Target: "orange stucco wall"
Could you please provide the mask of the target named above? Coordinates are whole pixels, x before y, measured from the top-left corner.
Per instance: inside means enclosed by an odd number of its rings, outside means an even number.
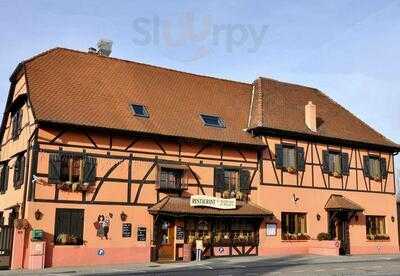
[[[166,195],[156,191],[157,167],[153,167],[156,159],[178,161],[188,163],[193,173],[187,170],[184,177],[189,185],[185,195],[202,194],[213,195],[214,168],[222,162],[224,166],[243,167],[249,170],[252,177],[250,200],[274,213],[275,219],[263,221],[259,232],[260,238],[259,255],[309,253],[312,248],[318,248],[315,239],[319,232],[327,232],[327,214],[324,207],[331,194],[341,194],[364,207],[365,211],[352,220],[350,226],[351,254],[378,253],[393,253],[398,252],[397,218],[394,191],[393,156],[382,152],[372,152],[385,157],[389,161],[388,168],[389,174],[387,180],[377,182],[364,178],[361,165],[363,155],[368,154],[367,150],[328,146],[348,153],[351,158],[351,168],[349,177],[337,178],[324,175],[321,170],[322,151],[327,149],[327,145],[269,137],[264,138],[268,150],[264,151],[262,163],[257,158],[257,151],[253,149],[223,146],[216,144],[206,145],[202,143],[156,140],[149,138],[133,137],[101,132],[90,132],[86,134],[78,130],[72,130],[41,128],[38,133],[39,152],[37,158],[37,170],[35,174],[41,180],[26,187],[33,192],[33,200],[27,202],[25,218],[30,222],[31,227],[44,230],[47,243],[46,266],[62,266],[94,264],[141,262],[149,261],[153,235],[153,218],[146,209]],[[119,164],[103,183],[96,193],[100,180],[86,193],[57,190],[55,185],[47,183],[49,152],[59,150],[61,146],[63,151],[83,152],[97,155],[97,177],[101,179],[114,164]],[[84,246],[54,246],[55,208],[75,208],[84,209],[85,222],[84,227]],[[307,163],[305,172],[293,174],[276,170],[274,162],[275,144],[283,142],[293,143],[304,148]],[[307,212],[307,229],[312,241],[281,241],[281,212]],[[386,230],[391,240],[384,242],[371,242],[366,240],[365,215],[378,215],[385,216]],[[100,214],[111,216],[109,240],[97,238],[94,224]],[[128,216],[126,223],[132,223],[132,238],[122,238],[122,223],[120,215],[123,211]],[[277,223],[277,236],[266,236],[265,226],[266,222]],[[132,183],[129,201],[127,180],[130,154],[132,158]],[[138,227],[147,227],[146,242],[138,242],[136,234]],[[2,197],[11,202],[16,201],[12,190]],[[43,214],[42,219],[36,221],[35,210],[40,210]],[[105,256],[98,256],[98,249],[105,249]],[[293,196],[300,199],[294,203]],[[25,262],[29,257],[25,251]],[[322,217],[318,222],[317,213]]]
[[[32,110],[26,102],[21,108],[22,112],[22,129],[17,140],[12,139],[12,124],[11,115],[8,114],[4,135],[1,142],[0,161],[9,161],[8,165],[9,165],[8,189],[6,194],[0,194],[0,210],[6,209],[16,204],[22,204],[23,200],[24,188],[23,186],[19,188],[15,189],[13,185],[13,166],[16,160],[15,154],[23,153],[27,161],[28,140],[32,135],[36,128],[33,117]],[[13,100],[14,100],[19,96],[27,93],[25,78],[23,75],[15,84]],[[7,218],[10,210],[4,211],[5,222],[7,223]],[[25,172],[29,171],[28,162],[26,162]]]

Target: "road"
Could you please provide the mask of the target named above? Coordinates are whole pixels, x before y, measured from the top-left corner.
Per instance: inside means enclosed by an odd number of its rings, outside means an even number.
[[[393,255],[387,256],[381,255],[379,256],[344,256],[332,257],[310,256],[268,257],[242,257],[213,259],[200,262],[166,264],[157,264],[114,266],[109,266],[90,268],[47,269],[40,271],[30,272],[26,271],[22,272],[2,272],[6,275],[43,275],[56,276],[79,275],[101,275],[105,276],[118,275],[144,275],[181,276],[185,275],[196,276],[206,276],[210,275],[223,276],[229,276],[242,275],[246,276],[271,275],[400,275],[400,255]]]

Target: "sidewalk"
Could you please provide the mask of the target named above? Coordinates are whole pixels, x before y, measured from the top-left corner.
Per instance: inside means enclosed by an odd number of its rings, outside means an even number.
[[[400,259],[400,255],[386,255],[344,256],[331,257],[307,255],[305,256],[282,256],[266,257],[264,256],[250,257],[218,258],[206,260],[200,262],[159,264],[159,263],[136,264],[120,265],[113,265],[90,267],[74,267],[52,268],[48,268],[41,270],[26,270],[0,271],[0,275],[55,275],[81,275],[122,274],[132,274],[164,272],[170,274],[174,272],[181,272],[187,270],[208,270],[229,268],[252,264],[254,266],[260,265],[265,266],[289,266],[299,264],[316,264],[339,263],[353,262],[357,261],[368,262],[368,260],[383,260]]]

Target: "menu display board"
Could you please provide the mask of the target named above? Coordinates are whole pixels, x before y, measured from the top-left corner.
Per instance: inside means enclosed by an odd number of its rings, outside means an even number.
[[[122,237],[126,238],[131,237],[132,233],[132,224],[130,223],[123,223],[122,226]]]
[[[184,240],[184,228],[181,226],[177,226],[176,231],[176,240]]]
[[[146,228],[144,227],[138,227],[137,230],[137,241],[146,241]]]
[[[266,227],[266,235],[269,236],[276,236],[277,234],[277,225],[275,224],[267,224]]]

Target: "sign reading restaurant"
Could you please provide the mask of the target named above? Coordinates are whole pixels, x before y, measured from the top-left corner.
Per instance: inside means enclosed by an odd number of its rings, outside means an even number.
[[[192,195],[190,198],[190,206],[195,207],[201,207],[199,206],[208,207],[219,209],[235,209],[236,207],[236,200],[235,198],[227,199],[220,198],[203,195]]]

